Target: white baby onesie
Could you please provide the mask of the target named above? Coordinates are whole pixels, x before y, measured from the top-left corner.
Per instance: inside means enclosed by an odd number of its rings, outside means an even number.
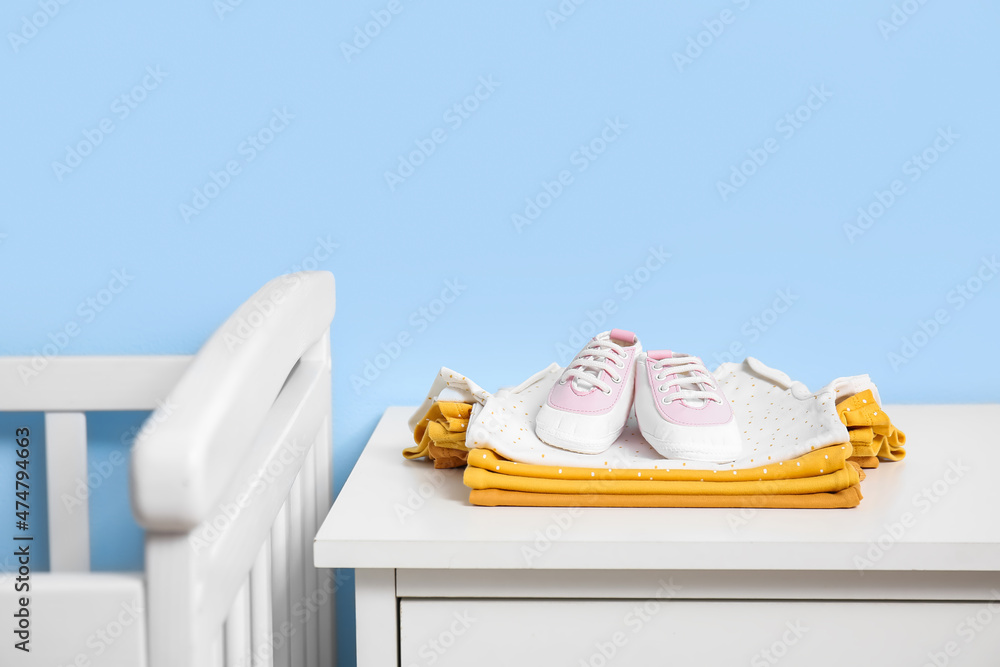
[[[851,390],[874,387],[866,376],[839,378],[816,393],[810,392],[805,385],[749,356],[743,363],[725,363],[713,372],[733,406],[744,444],[743,456],[733,463],[721,464],[702,463],[699,467],[735,469],[753,468],[771,461],[789,460],[819,448],[849,441],[849,436],[836,411],[836,388]],[[488,397],[481,394],[477,399],[482,405],[470,421],[466,446],[489,448],[508,459],[522,463],[573,467],[625,469],[664,467],[664,459],[647,444],[639,432],[633,412],[622,435],[605,453],[594,455],[575,453],[552,447],[540,441],[534,433],[534,418],[563,369],[554,364],[513,389],[502,389]]]

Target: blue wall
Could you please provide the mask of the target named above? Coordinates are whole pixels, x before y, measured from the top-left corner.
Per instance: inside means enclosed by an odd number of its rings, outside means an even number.
[[[0,9],[3,97],[3,214],[0,218],[0,354],[33,354],[72,323],[79,329],[59,350],[65,354],[193,353],[218,324],[266,279],[301,266],[334,271],[339,282],[335,335],[336,485],[340,488],[385,406],[416,403],[440,365],[450,365],[490,388],[517,381],[554,360],[565,361],[595,320],[637,330],[646,345],[699,353],[711,362],[752,354],[815,387],[838,375],[869,372],[890,402],[979,402],[1000,400],[993,355],[1000,289],[994,263],[1000,244],[995,201],[1000,130],[996,120],[999,8],[984,1],[795,3],[748,0],[674,3],[546,2],[242,2],[134,4],[11,0]],[[124,466],[92,493],[94,528],[121,545],[95,551],[97,568],[141,567],[140,535],[128,516]],[[141,416],[124,414],[95,422],[92,466],[111,456]],[[350,591],[339,601],[342,665],[354,662]],[[109,302],[91,306],[118,271],[128,285]],[[3,476],[10,474],[12,417],[3,420]],[[458,296],[442,310],[436,300],[449,289]]]

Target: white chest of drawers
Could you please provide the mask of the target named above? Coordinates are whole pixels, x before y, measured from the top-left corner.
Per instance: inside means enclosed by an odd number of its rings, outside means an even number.
[[[387,410],[318,535],[314,552],[317,567],[356,568],[358,663],[361,667],[475,665],[776,665],[1000,665],[1000,405],[888,406],[887,411],[908,437],[908,459],[867,472],[860,508],[843,510],[485,508],[471,506],[459,471],[435,471],[425,462],[405,461],[399,451],[411,441],[405,424],[410,408]]]

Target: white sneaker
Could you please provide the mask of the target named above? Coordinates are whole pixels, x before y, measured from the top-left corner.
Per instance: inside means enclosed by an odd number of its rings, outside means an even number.
[[[643,437],[658,453],[667,458],[692,460],[721,463],[735,460],[742,455],[742,442],[731,404],[719,387],[715,379],[698,357],[663,351],[651,351],[638,357],[636,375],[635,404],[636,417]]]
[[[535,429],[537,436],[547,444],[571,451],[588,454],[596,454],[605,451],[620,435],[628,418],[633,400],[636,360],[642,350],[636,335],[628,331],[615,329],[597,335],[576,356],[550,391],[547,401],[537,415]]]

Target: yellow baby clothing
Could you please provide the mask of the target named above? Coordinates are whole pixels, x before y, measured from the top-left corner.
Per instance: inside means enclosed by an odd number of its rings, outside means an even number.
[[[470,501],[472,505],[487,506],[574,507],[642,507],[699,508],[753,508],[757,509],[776,508],[794,509],[807,508],[821,509],[852,508],[857,506],[863,498],[858,484],[839,491],[828,493],[765,495],[760,494],[715,496],[707,495],[685,495],[573,494],[531,493],[498,489],[475,489],[470,492]]]
[[[416,445],[403,449],[403,456],[409,459],[428,457],[434,460],[436,468],[459,467],[465,464],[465,456],[468,451],[466,444],[466,432],[473,405],[468,403],[445,401],[432,402],[431,407],[414,428],[413,435]]]
[[[836,492],[860,483],[859,468],[849,462],[845,467],[812,477],[783,479],[765,479],[737,481],[720,481],[726,477],[720,474],[691,481],[663,481],[652,479],[651,471],[633,471],[637,476],[633,479],[561,479],[519,476],[499,473],[470,465],[465,470],[464,483],[472,489],[500,489],[540,494],[549,493],[563,494],[700,495],[750,495],[755,494],[774,495]]]
[[[894,426],[889,417],[879,405],[872,391],[866,390],[842,400],[837,405],[837,410],[841,420],[848,429],[856,461],[867,467],[877,467],[879,460],[890,461],[898,461],[905,457],[905,434]]]
[[[844,469],[851,454],[850,446],[845,444],[820,449],[788,461],[767,461],[755,468],[745,469],[735,469],[732,464],[719,464],[706,469],[703,463],[686,462],[664,459],[648,469],[584,468],[536,465],[509,461],[486,449],[474,449],[469,452],[468,462],[470,466],[505,475],[537,479],[591,481],[628,481],[643,480],[685,482],[748,482],[810,478]],[[597,456],[596,464],[608,464],[609,460]]]
[[[467,464],[468,451],[462,451],[455,449],[441,447],[431,444],[428,449],[428,458],[432,460],[436,469],[447,469],[463,467]]]

